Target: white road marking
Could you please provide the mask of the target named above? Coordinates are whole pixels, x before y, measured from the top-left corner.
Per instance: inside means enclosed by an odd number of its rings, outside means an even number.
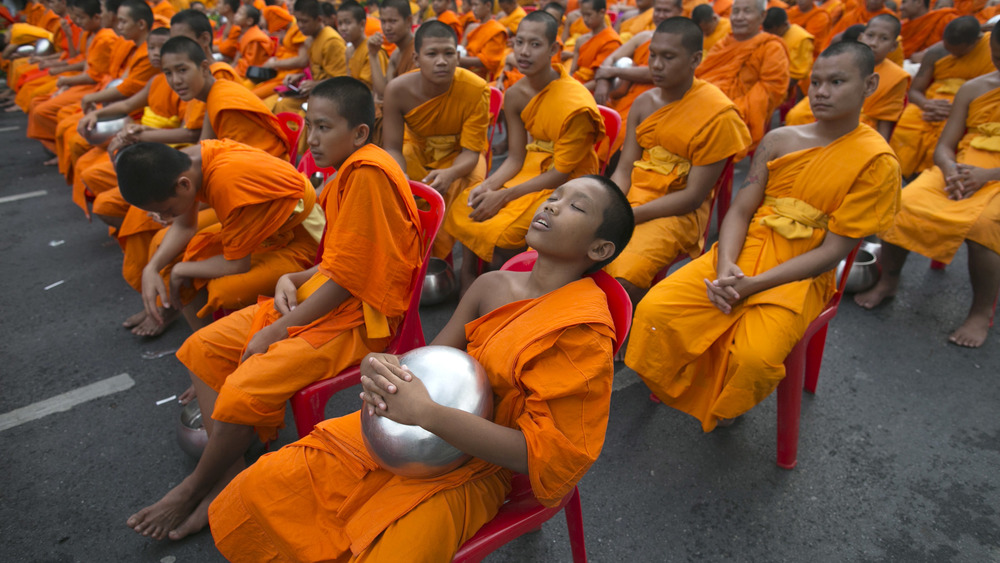
[[[6,132],[19,130],[21,128],[18,126],[10,126],[6,127],[0,128],[0,132]]]
[[[42,196],[47,194],[47,190],[36,190],[38,191],[29,192],[10,196],[0,197],[0,204],[7,203],[30,198]]]
[[[47,286],[42,290],[48,290],[58,286],[66,282],[64,281],[66,280],[61,280],[56,282],[55,282]]]
[[[55,413],[68,411],[75,406],[92,400],[126,390],[134,386],[135,382],[126,372],[101,381],[70,391],[0,415],[0,432],[43,417]]]
[[[617,392],[641,382],[641,380],[635,372],[627,368],[622,368],[615,373],[612,390],[612,392]]]

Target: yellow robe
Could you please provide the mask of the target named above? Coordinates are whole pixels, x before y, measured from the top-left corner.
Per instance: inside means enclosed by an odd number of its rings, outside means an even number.
[[[785,376],[783,361],[835,291],[834,271],[759,292],[737,303],[730,314],[723,313],[708,300],[703,279],[716,279],[717,247],[657,284],[638,305],[625,360],[664,403],[700,419],[704,432],[714,429],[719,419],[740,416],[768,396]],[[868,126],[861,125],[827,146],[795,151],[770,161],[765,195],[779,199],[777,204],[765,199],[754,216],[736,263],[748,277],[757,275],[821,245],[827,230],[845,237],[863,238],[890,226],[899,201],[900,183],[898,163],[882,137]],[[774,208],[786,203],[788,197],[792,206],[810,205],[827,228],[813,228],[788,217],[796,213]],[[783,226],[797,228],[802,238],[785,238]]]
[[[321,81],[336,76],[342,76],[347,75],[346,43],[340,35],[331,27],[324,27],[314,39],[308,51],[309,57],[309,67],[313,81]],[[281,98],[274,96],[265,101],[275,114],[287,111],[301,113],[301,106],[305,98],[289,96]]]
[[[351,76],[365,83],[371,90],[372,86],[372,72],[369,57],[369,48],[366,40],[360,45],[355,47],[354,52],[348,62],[348,69]],[[383,75],[387,70],[389,62],[389,56],[384,49],[379,49],[378,59]]]
[[[801,27],[795,24],[791,24],[782,38],[789,52],[789,72],[792,79],[798,81],[809,77],[813,62],[814,36]]]
[[[703,53],[708,53],[715,44],[716,44],[731,33],[731,24],[729,19],[721,17],[714,31],[710,35],[703,37]]]

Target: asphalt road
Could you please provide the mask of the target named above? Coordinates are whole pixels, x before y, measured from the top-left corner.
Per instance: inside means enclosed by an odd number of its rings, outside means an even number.
[[[1000,561],[1000,420],[1000,331],[994,332],[982,350],[967,350],[948,345],[945,337],[963,318],[969,297],[964,250],[945,272],[929,271],[927,259],[916,257],[909,262],[901,296],[876,312],[864,312],[846,299],[830,330],[818,394],[804,398],[798,468],[788,472],[775,466],[775,399],[771,397],[732,427],[704,435],[694,419],[648,401],[648,391],[631,371],[619,365],[606,445],[601,458],[581,483],[588,554],[595,561]],[[155,404],[185,389],[186,372],[172,355],[146,360],[141,355],[175,349],[189,333],[180,323],[155,341],[133,337],[118,324],[140,306],[137,295],[120,279],[121,253],[99,224],[87,222],[57,171],[40,165],[47,158],[37,143],[24,139],[25,116],[0,113],[0,198],[44,190],[42,195],[0,204],[0,416],[91,385],[121,383],[120,390],[0,431],[0,475],[0,561],[27,562],[106,561],[180,563],[221,560],[207,532],[179,542],[156,542],[137,536],[123,524],[130,514],[157,499],[193,468],[194,462],[179,450],[173,433],[180,409],[174,402]],[[493,554],[491,561],[553,561],[570,559],[562,516]],[[454,303],[421,311],[428,340],[442,327]],[[355,394],[346,393],[332,401],[328,415],[342,414],[356,407]],[[280,444],[295,435],[290,421]]]

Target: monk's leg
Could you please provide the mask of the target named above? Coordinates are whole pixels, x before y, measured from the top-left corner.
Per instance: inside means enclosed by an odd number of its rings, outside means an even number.
[[[191,328],[192,331],[197,331],[211,323],[212,317],[201,318],[196,315],[207,303],[208,299],[208,292],[205,288],[197,292],[192,301],[183,306],[181,312]]]
[[[855,295],[854,301],[860,306],[867,309],[872,309],[876,307],[888,298],[894,297],[898,288],[902,269],[909,253],[907,249],[882,241],[879,261],[882,269],[880,278],[876,285],[867,291]]]
[[[963,347],[980,347],[986,341],[1000,285],[1000,255],[978,243],[968,239],[969,258],[968,265],[973,293],[973,301],[968,315],[962,325],[949,336],[949,341]]]

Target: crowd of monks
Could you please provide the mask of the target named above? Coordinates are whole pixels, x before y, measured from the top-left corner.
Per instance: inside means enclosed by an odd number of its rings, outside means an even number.
[[[3,108],[28,116],[27,136],[45,146],[84,215],[102,220],[123,251],[122,276],[139,295],[143,308],[122,323],[136,335],[154,337],[182,316],[193,332],[176,355],[191,374],[182,402],[198,399],[210,440],[193,473],[127,522],[140,535],[177,540],[209,526],[221,552],[233,561],[399,559],[402,552],[446,561],[501,507],[515,473],[525,474],[538,501],[553,506],[569,493],[600,453],[608,420],[616,337],[605,294],[587,274],[602,270],[620,282],[636,308],[624,358],[662,402],[697,418],[706,432],[730,423],[767,397],[785,376],[783,361],[837,289],[833,269],[867,236],[882,239],[882,276],[874,288],[854,296],[860,306],[871,309],[895,295],[910,250],[947,265],[966,242],[973,297],[968,316],[948,339],[959,346],[979,347],[987,340],[1000,280],[1000,40],[989,32],[1000,9],[980,0],[798,0],[790,5],[780,0],[556,0],[540,6],[524,0],[341,1],[27,0],[16,15],[0,10],[5,23]],[[294,392],[361,363],[363,410],[432,431],[474,459],[444,476],[411,480],[378,465],[361,439],[361,411],[320,423],[307,437],[246,467],[243,455],[254,440],[275,440]],[[396,356],[383,353],[405,318],[426,255],[461,264],[462,297],[452,318],[433,343],[464,349],[485,366],[496,396],[492,422],[437,405]],[[427,241],[410,181],[422,182],[443,196],[446,214],[436,238]],[[733,165],[750,158],[748,177],[732,201],[714,201]],[[529,272],[501,271],[502,264],[529,247],[538,254]],[[124,115],[127,124],[107,140],[95,137],[100,125]],[[713,204],[721,207],[718,243],[705,245]],[[328,177],[324,186],[312,184],[309,165]],[[53,52],[25,53],[42,38]],[[491,148],[491,127],[505,132]],[[692,262],[667,275],[683,256]],[[505,155],[494,169],[489,152]]]

